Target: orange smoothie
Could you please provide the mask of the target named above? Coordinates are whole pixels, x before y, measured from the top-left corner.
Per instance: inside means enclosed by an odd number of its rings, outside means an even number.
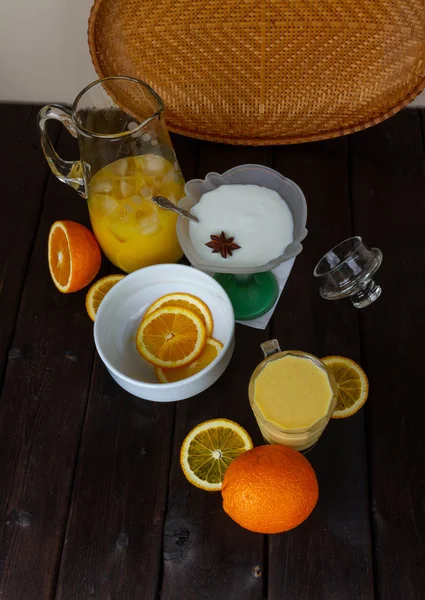
[[[177,262],[183,254],[177,239],[176,228],[177,214],[162,209],[153,203],[151,197],[158,195],[164,196],[176,204],[184,195],[184,181],[177,162],[173,164],[161,156],[152,154],[118,159],[101,169],[91,179],[88,192],[88,207],[94,233],[103,251],[112,263],[128,273],[142,267],[158,263]]]
[[[271,356],[261,363],[254,372],[250,382],[249,393],[252,408],[263,436],[267,442],[290,446],[298,450],[305,450],[315,444],[329,421],[336,404],[335,385],[324,364],[310,354],[295,352],[282,352]]]

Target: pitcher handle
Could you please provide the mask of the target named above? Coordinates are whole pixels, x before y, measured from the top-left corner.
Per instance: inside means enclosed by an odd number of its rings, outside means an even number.
[[[81,161],[68,161],[61,159],[56,152],[48,135],[46,126],[49,119],[59,120],[74,138],[77,138],[77,131],[72,119],[72,113],[70,109],[65,107],[53,104],[44,106],[39,112],[37,121],[42,149],[52,173],[61,181],[69,185],[79,193],[82,197],[87,198],[83,175],[83,167]]]

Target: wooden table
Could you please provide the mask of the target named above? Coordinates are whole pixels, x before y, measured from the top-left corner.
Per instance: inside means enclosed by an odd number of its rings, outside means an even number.
[[[39,146],[35,124],[38,107],[0,106],[0,386],[0,487],[1,492],[0,598],[6,600],[110,600],[339,600],[420,600],[425,595],[425,434],[424,373],[425,223],[425,169],[422,114],[407,110],[386,123],[351,137],[295,147],[243,148],[172,138],[186,179],[249,162],[269,165],[296,181],[306,193],[309,234],[269,326],[264,332],[238,325],[235,352],[229,369],[213,387],[191,400],[164,405],[134,400],[113,382],[94,351],[91,322],[84,309],[85,291],[67,296],[55,291],[47,267],[47,235],[53,220],[65,218],[88,224],[86,202],[50,174]],[[317,447],[308,455],[319,479],[320,500],[310,519],[287,534],[264,536],[241,529],[221,509],[221,494],[204,492],[188,484],[179,467],[179,448],[190,428],[208,418],[229,417],[247,428],[257,445],[262,442],[247,400],[247,384],[253,368],[261,359],[260,342],[276,336],[283,347],[301,349],[319,355],[342,354],[361,362],[369,376],[371,389],[367,406],[352,418],[331,422]],[[329,302],[321,299],[311,270],[327,248],[356,232],[383,251],[384,261],[377,278],[384,291],[373,306],[358,312],[349,301]],[[61,156],[76,158],[75,143],[65,131],[54,133]],[[115,270],[104,260],[102,274]]]

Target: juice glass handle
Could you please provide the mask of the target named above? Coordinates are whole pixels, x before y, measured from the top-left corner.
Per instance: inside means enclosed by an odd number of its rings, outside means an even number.
[[[264,354],[265,359],[266,358],[271,355],[281,352],[281,349],[279,343],[277,339],[273,339],[265,342],[260,345],[261,348]]]
[[[46,105],[39,112],[37,121],[42,149],[51,170],[56,177],[61,181],[69,185],[85,198],[86,194],[81,161],[67,161],[60,158],[56,152],[48,135],[46,126],[49,119],[59,120],[62,123],[73,137],[77,138],[77,131],[72,119],[72,113],[70,109],[57,105]]]

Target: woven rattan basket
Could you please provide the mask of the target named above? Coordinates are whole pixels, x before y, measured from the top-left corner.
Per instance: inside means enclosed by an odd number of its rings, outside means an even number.
[[[303,142],[335,137],[371,126],[392,115],[412,101],[425,86],[425,6],[422,0],[96,0],[89,19],[89,46],[95,69],[100,77],[112,75],[132,75],[149,83],[164,100],[168,127],[175,132],[202,139],[237,144],[265,145]]]

